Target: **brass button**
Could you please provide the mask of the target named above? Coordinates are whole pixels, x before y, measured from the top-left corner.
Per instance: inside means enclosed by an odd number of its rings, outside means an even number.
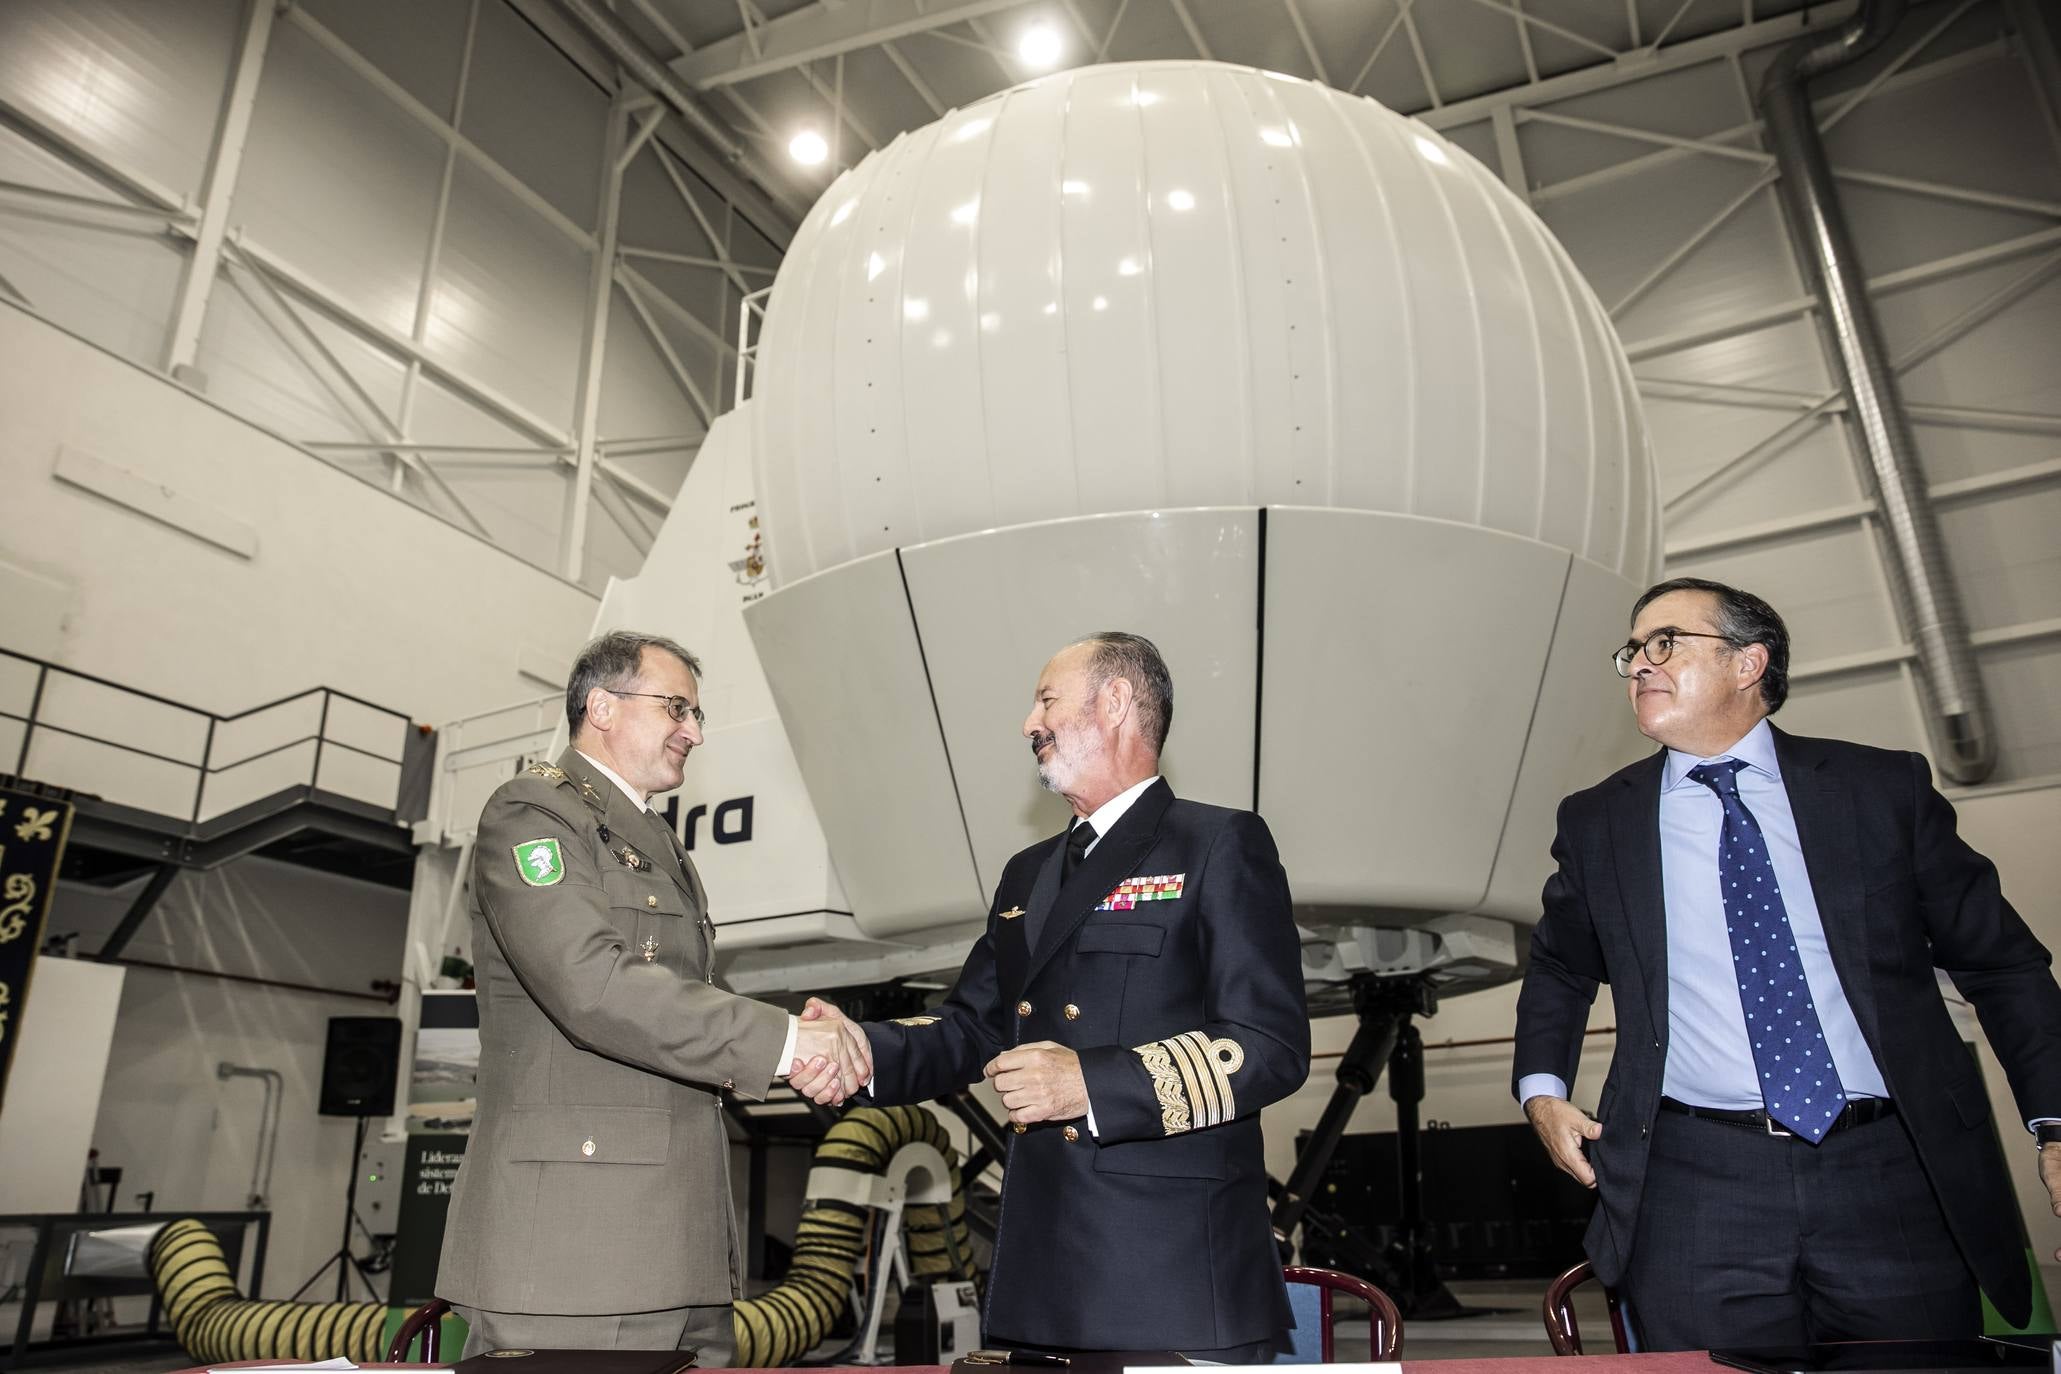
[[[1075,1020],[1079,1018],[1080,1014],[1080,1009],[1077,1005],[1069,1003],[1063,1009],[1063,1014],[1066,1020]]]
[[[658,907],[658,898],[654,895],[647,895],[647,907],[654,908]]]
[[[583,1155],[591,1157],[596,1152],[596,1145],[593,1139],[589,1138],[583,1142],[580,1148]]]
[[[1063,1139],[1070,1143],[1078,1141],[1079,1137],[1079,1130],[1071,1124],[1063,1128],[1062,1133]]]
[[[1033,1009],[1032,1003],[1027,1000],[1021,1000],[1017,1005],[1017,1014],[1021,1017],[1028,1017],[1031,1013]]]
[[[1024,1134],[1027,1130],[1027,1125],[1023,1123],[1012,1123],[1012,1128],[1015,1133],[1019,1135]]]

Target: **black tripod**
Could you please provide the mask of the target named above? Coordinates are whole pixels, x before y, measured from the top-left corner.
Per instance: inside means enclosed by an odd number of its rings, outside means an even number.
[[[1421,974],[1385,976],[1361,973],[1349,984],[1359,1028],[1336,1068],[1337,1085],[1319,1121],[1300,1151],[1288,1182],[1276,1192],[1272,1227],[1286,1259],[1297,1226],[1322,1235],[1365,1277],[1391,1295],[1406,1316],[1458,1316],[1464,1309],[1437,1275],[1424,1225],[1418,1108],[1425,1092],[1422,1039],[1411,1018],[1432,1015],[1437,999],[1429,978]],[[1390,1096],[1396,1104],[1399,1223],[1397,1238],[1383,1251],[1339,1218],[1310,1206],[1310,1200],[1361,1097],[1371,1091],[1386,1065]]]
[[[355,1201],[365,1139],[369,1118],[362,1115],[357,1117],[347,1190],[341,1243],[339,1247],[293,1294],[289,1301],[297,1300],[314,1285],[333,1264],[337,1267],[335,1302],[343,1302],[348,1298],[349,1276],[354,1273],[373,1301],[381,1301],[380,1296],[363,1267],[351,1251],[352,1227],[356,1220]]]

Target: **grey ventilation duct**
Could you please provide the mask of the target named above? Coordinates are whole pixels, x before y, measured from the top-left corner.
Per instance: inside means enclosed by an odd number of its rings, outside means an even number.
[[[1899,619],[1915,648],[1919,681],[1937,762],[1948,778],[1965,785],[1986,779],[1995,767],[1995,739],[1956,585],[1946,559],[1902,399],[1865,285],[1806,91],[1811,79],[1857,61],[1878,46],[1894,29],[1906,10],[1903,0],[1865,0],[1854,16],[1832,34],[1807,36],[1783,48],[1761,84],[1760,103],[1780,175],[1777,183],[1812,293],[1820,300],[1822,328],[1836,358],[1849,414],[1863,444],[1862,485],[1881,513],[1887,570]]]

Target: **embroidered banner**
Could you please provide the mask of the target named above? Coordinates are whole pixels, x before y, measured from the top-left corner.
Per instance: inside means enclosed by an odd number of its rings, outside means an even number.
[[[5,1089],[28,995],[35,960],[42,942],[44,925],[72,817],[71,804],[12,789],[0,788],[0,1101],[4,1101]]]

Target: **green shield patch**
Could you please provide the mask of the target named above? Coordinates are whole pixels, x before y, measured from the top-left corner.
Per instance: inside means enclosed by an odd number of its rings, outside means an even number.
[[[542,838],[516,845],[513,850],[517,869],[524,882],[532,886],[541,887],[554,885],[561,881],[564,872],[559,843],[555,838]]]

